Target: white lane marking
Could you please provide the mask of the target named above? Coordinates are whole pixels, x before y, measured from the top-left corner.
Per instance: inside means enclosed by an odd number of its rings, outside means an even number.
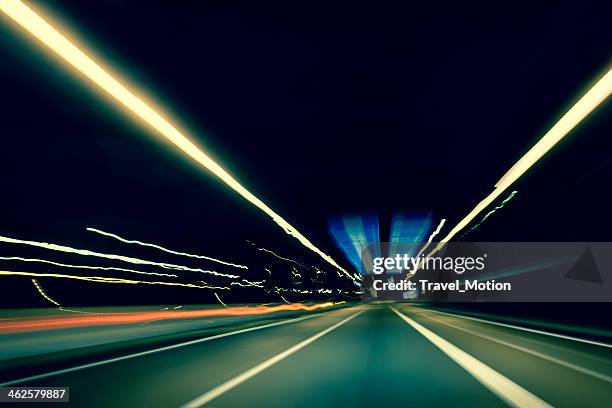
[[[427,316],[426,318],[456,329],[503,345],[538,357],[543,359],[592,376],[607,382],[612,383],[612,377],[565,361],[556,358],[543,353],[513,344],[505,341],[476,332]]]
[[[182,406],[186,408],[191,408],[200,407],[236,387],[249,379],[286,358],[315,341],[330,332],[354,318],[366,310],[362,310],[316,334],[307,339],[300,342],[286,350],[257,365],[207,392],[187,403]]]
[[[218,339],[235,335],[296,322],[315,317],[324,315],[332,311],[313,315],[303,316],[293,319],[253,327],[220,334],[163,347],[158,348],[136,353],[113,358],[68,368],[9,381],[0,384],[0,386],[8,386],[37,380],[90,368],[96,367],[117,362],[161,352]]]
[[[514,325],[505,323],[497,322],[480,318],[472,317],[459,314],[444,312],[436,310],[430,309],[425,309],[436,313],[471,320],[498,326],[519,330],[565,339],[584,343],[608,348],[612,348],[612,344],[570,336],[554,333]]]
[[[552,407],[550,405],[501,374],[478,360],[472,356],[395,309],[391,307],[394,312],[407,323],[463,368],[483,385],[505,402],[512,406],[519,407]]]

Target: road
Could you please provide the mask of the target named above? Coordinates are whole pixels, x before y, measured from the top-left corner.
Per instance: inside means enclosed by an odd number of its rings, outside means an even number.
[[[109,363],[20,383],[19,386],[70,386],[70,405],[82,407],[151,407],[206,406],[220,407],[443,406],[568,406],[610,406],[612,402],[612,348],[604,344],[595,344],[497,325],[405,304],[354,306],[305,317],[282,319],[281,324],[261,322],[268,327],[226,333],[221,337],[206,341],[196,342]]]

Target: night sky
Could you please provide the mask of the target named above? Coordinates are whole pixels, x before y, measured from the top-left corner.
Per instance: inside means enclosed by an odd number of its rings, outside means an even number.
[[[382,240],[386,240],[393,213],[432,213],[434,224],[445,217],[452,226],[492,189],[497,179],[610,67],[612,52],[611,7],[604,2],[539,2],[480,5],[339,4],[234,2],[145,2],[109,0],[90,2],[36,2],[37,7],[54,16],[102,60],[139,88],[140,93],[169,111],[176,122],[244,184],[319,247],[349,268],[326,229],[329,216],[377,212],[381,223]],[[97,227],[123,236],[250,265],[253,278],[265,278],[261,268],[270,264],[284,275],[287,267],[255,250],[246,240],[335,274],[331,267],[286,234],[265,215],[113,105],[27,38],[2,17],[0,27],[1,160],[2,188],[0,235],[138,256],[165,257],[86,232],[85,227]],[[612,173],[611,108],[609,100],[514,186],[518,196],[468,238],[474,241],[612,241],[611,194]],[[211,302],[211,293],[196,290],[112,288],[48,280],[44,285],[69,303]],[[2,277],[0,306],[41,305],[28,279]],[[46,254],[1,244],[1,256]],[[233,301],[259,300],[253,291],[228,295]],[[32,265],[1,262],[2,269],[33,270]],[[84,263],[83,258],[54,255],[54,259]],[[59,270],[40,266],[37,271]]]

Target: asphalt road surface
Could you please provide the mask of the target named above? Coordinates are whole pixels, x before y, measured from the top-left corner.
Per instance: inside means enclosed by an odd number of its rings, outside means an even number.
[[[262,322],[258,327],[235,333],[230,331],[217,338],[186,344],[176,343],[165,349],[111,362],[22,382],[18,386],[69,386],[71,407],[169,407],[192,406],[231,407],[282,407],[463,406],[554,406],[565,407],[612,406],[612,349],[609,345],[556,336],[455,316],[416,306],[391,304],[356,306],[298,318],[289,318],[273,324]]]

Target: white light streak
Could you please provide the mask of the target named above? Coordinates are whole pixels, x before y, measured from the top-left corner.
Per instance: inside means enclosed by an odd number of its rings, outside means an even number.
[[[80,49],[30,7],[19,0],[0,0],[0,9],[8,16],[48,48],[59,56],[68,64],[80,72],[90,81],[113,98],[120,106],[124,107],[165,138],[197,163],[212,173],[228,186],[249,202],[265,213],[289,235],[297,239],[302,245],[316,253],[326,261],[350,277],[350,274],[333,259],[322,251],[312,243],[293,226],[242,185],[219,164],[165,118],[169,116],[167,112],[160,113],[154,109],[130,90],[124,79],[119,80],[104,69],[87,54],[91,54]]]
[[[248,269],[248,267],[243,265],[236,264],[228,262],[218,259],[207,256],[175,251],[158,245],[156,244],[148,243],[136,240],[130,240],[119,236],[115,234],[103,231],[95,228],[87,227],[86,230],[92,232],[107,236],[128,244],[134,244],[142,246],[154,248],[164,252],[176,255],[194,258],[207,260],[225,265],[244,269]]]

